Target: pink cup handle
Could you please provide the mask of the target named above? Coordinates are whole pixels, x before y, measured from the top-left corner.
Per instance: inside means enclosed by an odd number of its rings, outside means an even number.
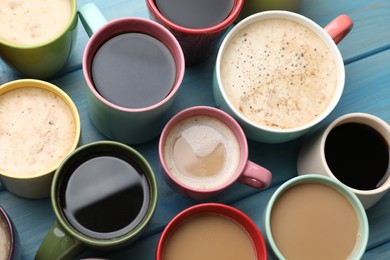
[[[336,44],[340,42],[351,30],[353,26],[353,22],[352,21],[348,15],[343,14],[337,17],[327,25],[323,28],[332,38]]]
[[[264,189],[270,186],[272,178],[272,175],[270,171],[266,169],[261,166],[254,163],[250,161],[248,161],[244,170],[240,177],[239,176],[238,182],[249,186],[258,189]]]

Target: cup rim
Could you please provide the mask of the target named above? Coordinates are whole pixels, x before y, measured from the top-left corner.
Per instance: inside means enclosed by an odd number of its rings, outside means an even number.
[[[159,140],[158,150],[160,163],[165,172],[174,183],[188,191],[198,194],[207,194],[211,192],[217,192],[225,189],[232,184],[237,181],[244,169],[248,160],[248,146],[244,131],[236,120],[231,116],[225,112],[217,108],[209,106],[195,106],[184,109],[175,115],[167,122],[162,131]],[[239,163],[235,172],[225,183],[216,187],[205,189],[198,189],[176,179],[168,169],[164,156],[164,143],[171,130],[182,120],[194,116],[208,116],[218,120],[231,129],[237,140],[240,147],[240,158]]]
[[[0,44],[16,49],[25,49],[23,50],[31,49],[35,49],[43,47],[52,43],[56,41],[69,31],[69,29],[74,22],[75,20],[77,23],[77,0],[69,0],[71,5],[71,15],[66,25],[62,31],[54,37],[46,41],[37,44],[27,45],[17,43],[13,43],[9,41],[0,38]]]
[[[116,110],[127,112],[143,112],[153,110],[169,102],[177,93],[184,78],[185,66],[185,61],[183,52],[177,40],[169,30],[160,24],[148,19],[140,17],[125,17],[112,20],[108,22],[96,31],[90,38],[85,48],[82,60],[82,68],[85,80],[89,89],[97,99],[106,105]],[[91,57],[91,62],[96,53],[90,53],[95,45],[99,44],[99,37],[103,37],[105,31],[109,31],[112,27],[116,27],[119,23],[131,23],[131,30],[127,30],[126,32],[133,30],[134,26],[132,23],[142,23],[155,28],[160,31],[168,38],[173,49],[177,50],[178,57],[176,59],[171,51],[170,51],[175,61],[176,69],[176,77],[168,95],[159,102],[149,106],[140,108],[130,108],[117,105],[111,102],[101,95],[95,88],[92,77],[91,72],[86,69],[91,65],[86,65],[90,55]],[[106,39],[102,42],[106,42],[114,36],[110,36],[109,39]],[[99,45],[96,49],[100,49]],[[147,32],[140,32],[144,34]],[[161,41],[161,40],[154,37],[158,40]]]
[[[157,17],[157,18],[161,23],[175,31],[187,34],[193,34],[197,35],[202,34],[211,34],[216,33],[226,28],[232,24],[238,16],[244,4],[244,0],[235,0],[231,11],[227,17],[223,21],[216,25],[210,27],[204,28],[191,28],[182,26],[175,23],[166,18],[159,10],[155,3],[155,0],[147,0],[146,2],[152,14]]]
[[[75,104],[67,93],[57,86],[49,82],[41,80],[35,79],[18,79],[6,83],[0,86],[0,95],[7,92],[15,89],[24,88],[39,88],[50,92],[54,94],[63,100],[69,108],[73,117],[75,125],[75,134],[74,139],[72,145],[69,150],[67,155],[76,149],[80,139],[81,126],[80,117],[79,113]],[[17,174],[12,174],[0,169],[0,176],[3,176],[14,179],[22,180],[38,178],[52,173],[58,168],[61,163],[61,161],[55,165],[39,173],[20,176],[17,176]]]
[[[343,124],[352,122],[365,124],[374,129],[381,135],[386,142],[390,145],[390,126],[382,119],[374,115],[362,112],[355,112],[343,115],[339,117],[329,124],[325,129],[320,141],[320,157],[325,169],[326,173],[330,176],[336,180],[340,182],[337,177],[333,174],[328,165],[326,161],[325,152],[325,144],[328,136],[331,130],[338,126]],[[390,188],[389,176],[386,181],[380,186],[374,189],[368,190],[362,190],[347,186],[350,189],[357,195],[368,195],[377,194],[385,191]],[[388,131],[389,136],[384,136],[378,129],[379,126]],[[367,121],[376,124],[376,126],[370,125],[366,123]]]
[[[9,216],[5,210],[1,205],[0,208],[0,217],[6,225],[7,230],[9,234],[10,244],[10,249],[8,253],[7,258],[9,260],[11,260],[15,250],[15,244],[16,242],[15,237],[14,226]]]
[[[264,231],[267,238],[267,241],[272,250],[280,260],[285,258],[278,248],[273,238],[270,222],[271,218],[272,208],[277,200],[285,191],[294,186],[303,183],[322,183],[335,189],[342,194],[350,203],[354,208],[359,220],[360,232],[359,240],[356,244],[353,252],[355,257],[359,259],[363,256],[368,242],[369,232],[369,226],[367,216],[364,207],[358,198],[348,187],[333,179],[327,176],[312,174],[308,174],[306,175],[296,176],[285,182],[279,187],[276,190],[271,197],[264,212]],[[357,249],[356,246],[360,246]]]
[[[268,11],[258,12],[247,17],[242,20],[228,32],[222,42],[217,55],[215,71],[218,88],[224,100],[228,106],[238,118],[252,127],[264,131],[277,134],[289,134],[303,132],[318,124],[332,112],[338,103],[343,93],[345,81],[345,69],[342,56],[336,44],[328,33],[322,27],[312,20],[300,14],[293,12],[281,10],[272,10]],[[234,35],[248,25],[259,21],[275,18],[287,19],[298,23],[308,28],[312,31],[326,43],[334,57],[338,73],[336,89],[331,101],[324,111],[317,117],[313,120],[301,126],[285,129],[280,129],[274,128],[260,124],[257,124],[243,116],[233,105],[226,93],[222,83],[220,71],[222,57],[225,50]]]
[[[176,230],[179,225],[192,217],[202,214],[219,214],[227,217],[239,224],[242,228],[248,232],[249,227],[256,235],[256,239],[259,244],[255,244],[254,238],[248,233],[253,243],[254,248],[257,254],[259,253],[258,251],[264,252],[264,256],[257,256],[257,259],[262,259],[259,257],[267,258],[267,251],[264,238],[262,234],[257,226],[250,217],[240,210],[234,207],[226,204],[211,202],[193,205],[183,210],[174,216],[168,223],[165,227],[161,234],[157,245],[156,254],[156,260],[162,260],[162,258],[164,247],[171,234]],[[243,226],[242,222],[245,222],[246,226]],[[236,220],[238,219],[242,221]]]
[[[103,248],[110,248],[114,246],[119,246],[135,238],[142,233],[151,220],[156,209],[158,197],[158,190],[157,181],[152,168],[144,156],[132,147],[116,141],[104,140],[100,140],[89,143],[79,147],[66,158],[57,169],[53,177],[51,188],[51,204],[56,217],[56,220],[66,232],[80,241],[88,245]],[[130,231],[123,235],[108,239],[101,239],[90,237],[78,231],[69,223],[60,208],[57,195],[58,189],[57,185],[62,177],[61,171],[64,166],[82,151],[93,148],[96,149],[96,146],[109,146],[118,148],[129,153],[136,158],[138,164],[140,163],[147,173],[144,173],[147,178],[150,196],[148,208],[141,221],[141,222]]]

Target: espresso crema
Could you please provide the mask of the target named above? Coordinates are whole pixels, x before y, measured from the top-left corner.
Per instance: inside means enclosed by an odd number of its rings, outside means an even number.
[[[221,61],[221,81],[228,98],[236,109],[246,118],[255,124],[278,129],[290,129],[299,127],[309,123],[317,118],[320,114],[324,112],[330,103],[335,92],[337,83],[337,68],[335,59],[329,48],[317,34],[299,23],[284,19],[268,19],[255,22],[247,26],[234,35],[224,51]]]
[[[232,130],[219,120],[208,116],[192,116],[178,123],[169,133],[166,139],[164,147],[164,159],[166,164],[174,178],[178,181],[196,189],[210,189],[218,187],[229,181],[236,172],[240,157],[240,150],[238,142]]]
[[[72,147],[76,137],[76,127],[74,117],[69,107],[65,101],[54,93],[40,88],[29,87],[25,87],[8,91],[0,95],[0,170],[18,177],[30,176],[41,173],[53,168],[61,162],[69,153]]]
[[[72,9],[70,0],[2,0],[0,3],[0,39],[11,43],[24,45],[26,46],[39,44],[51,40],[62,33],[65,29],[71,17]]]

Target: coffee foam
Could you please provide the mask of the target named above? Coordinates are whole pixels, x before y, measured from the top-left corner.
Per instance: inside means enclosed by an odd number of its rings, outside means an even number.
[[[10,250],[10,239],[8,230],[7,226],[1,217],[0,218],[0,259],[7,259],[9,250]]]
[[[61,33],[65,28],[71,17],[71,7],[70,0],[41,0],[37,1],[27,0],[2,0],[0,3],[0,38],[13,43],[25,45],[33,45],[42,43],[51,40]]]
[[[295,22],[283,19],[269,19],[252,23],[236,33],[224,50],[221,62],[221,78],[224,90],[235,108],[245,117],[256,124],[279,129],[289,129],[299,127],[309,123],[317,118],[328,106],[335,92],[337,83],[337,69],[335,60],[328,47],[313,31]]]
[[[26,176],[30,176],[44,172],[54,167],[60,163],[70,151],[76,136],[76,128],[74,118],[70,109],[64,100],[55,94],[47,90],[33,87],[24,87],[8,91],[0,95],[0,120],[2,123],[0,126],[0,169],[5,172],[19,177]]]
[[[237,140],[233,132],[222,122],[214,118],[206,116],[193,116],[180,122],[169,132],[164,145],[164,160],[170,172],[176,180],[184,184],[197,189],[211,189],[222,185],[229,181],[235,173],[239,163],[240,157],[240,148]],[[175,143],[179,138],[184,138],[191,147],[194,153],[198,156],[204,156],[209,154],[220,144],[224,145],[226,152],[226,159],[221,171],[217,176],[209,176],[197,177],[186,175],[180,172],[173,159],[173,150]]]

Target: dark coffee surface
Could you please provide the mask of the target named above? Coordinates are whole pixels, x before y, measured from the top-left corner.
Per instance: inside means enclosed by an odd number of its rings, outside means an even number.
[[[325,155],[328,166],[336,178],[348,186],[360,190],[369,190],[377,188],[378,183],[380,183],[389,169],[389,148],[387,143],[381,135],[375,130],[367,125],[356,123],[347,123],[339,126],[330,131],[325,144]]]
[[[202,28],[206,28],[214,26],[222,22],[228,16],[232,9],[234,4],[234,0],[156,0],[155,2],[157,7],[163,15],[171,21],[176,24],[184,27],[198,29]]]
[[[176,68],[174,59],[168,48],[161,42],[153,37],[139,33],[125,33],[114,37],[103,44],[96,53],[92,62],[92,67],[91,71],[94,84],[98,92],[106,99],[114,104],[128,108],[144,108],[155,104],[163,100],[169,93],[174,84],[176,75]]]
[[[60,200],[65,216],[73,227],[80,232],[90,237],[101,239],[108,239],[120,236],[125,234],[134,228],[141,221],[147,210],[149,199],[149,190],[147,180],[134,163],[130,160],[119,156],[105,155],[99,155],[80,162],[74,169],[69,169],[67,175],[62,180],[60,192]]]

